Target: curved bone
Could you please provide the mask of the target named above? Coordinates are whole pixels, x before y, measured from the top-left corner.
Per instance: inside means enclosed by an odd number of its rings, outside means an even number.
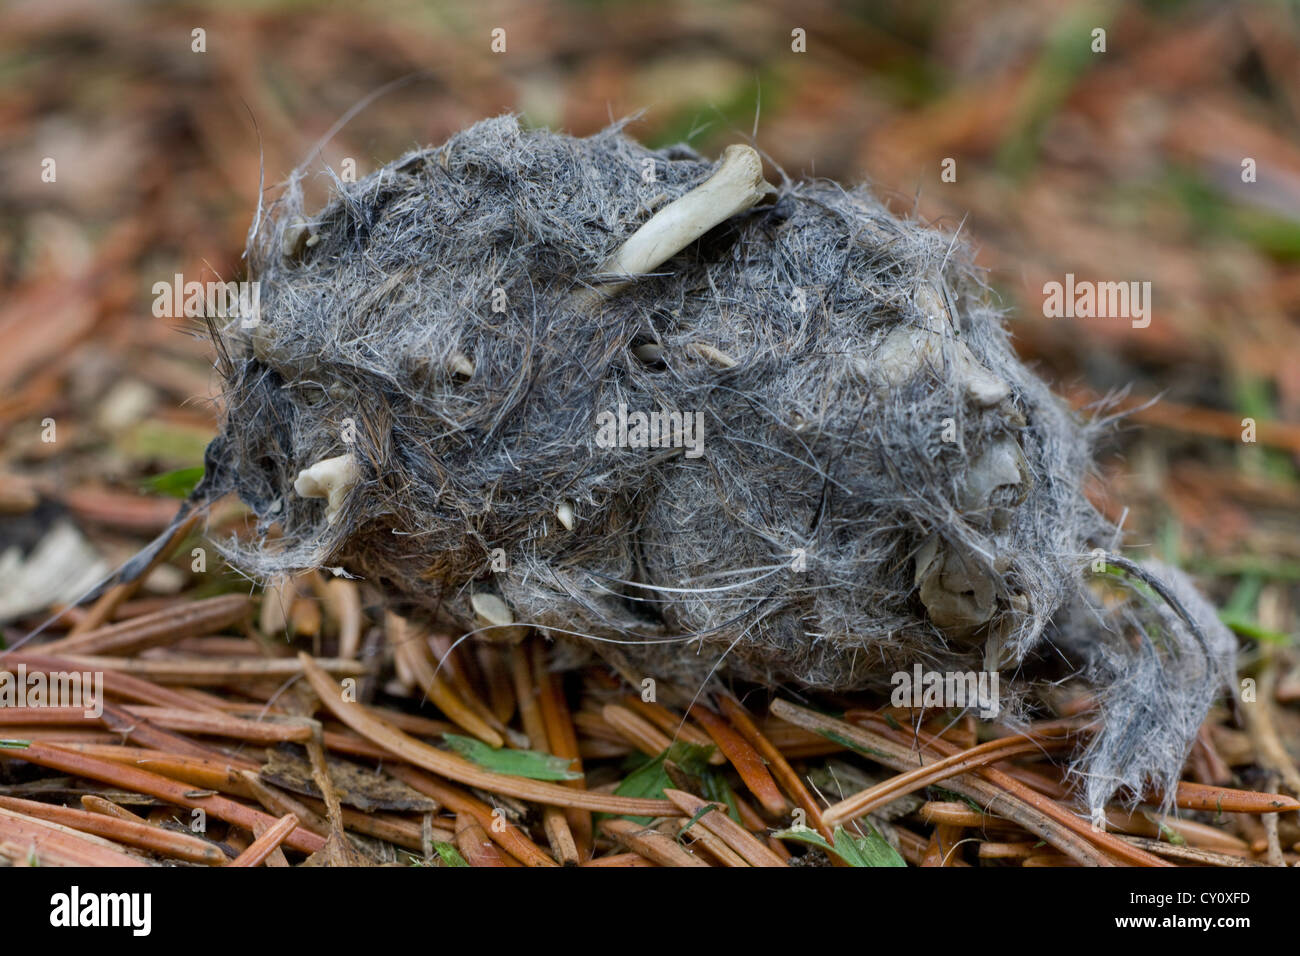
[[[651,272],[709,230],[735,215],[748,209],[776,189],[763,179],[761,158],[752,147],[733,144],[725,150],[717,168],[707,180],[656,213],[633,234],[601,267],[601,273],[618,277],[633,277]],[[610,295],[627,285],[627,280],[616,279],[598,289],[604,295]]]
[[[354,457],[350,453],[320,461],[299,473],[294,483],[294,490],[304,498],[327,498],[326,515],[327,523],[333,524],[348,493],[360,479],[360,472]]]

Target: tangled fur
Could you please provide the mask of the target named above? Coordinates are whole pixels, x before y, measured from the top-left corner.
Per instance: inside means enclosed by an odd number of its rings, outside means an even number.
[[[475,630],[472,594],[498,594],[517,620],[592,646],[625,675],[696,688],[722,665],[735,678],[832,690],[889,687],[890,675],[920,662],[936,671],[1006,669],[1013,699],[1029,690],[1035,656],[1055,644],[1103,694],[1103,727],[1079,762],[1093,807],[1120,787],[1166,786],[1177,778],[1190,739],[1231,665],[1233,641],[1195,593],[1185,599],[1209,639],[1202,650],[1185,623],[1140,592],[1102,603],[1087,585],[1091,554],[1115,535],[1082,494],[1094,434],[1021,363],[964,250],[952,237],[893,216],[865,190],[823,181],[783,182],[773,199],[716,227],[653,274],[603,296],[601,266],[655,210],[692,190],[714,167],[686,147],[649,151],[614,127],[585,140],[522,128],[506,116],[477,124],[438,148],[416,151],[353,184],[334,180],[334,197],[315,215],[305,213],[298,176],[249,240],[249,276],[261,283],[261,322],[250,330],[233,321],[220,334],[225,420],[209,455],[209,491],[235,490],[262,520],[257,540],[226,545],[233,564],[262,579],[329,565],[369,580],[390,599]],[[596,416],[619,410],[703,415],[703,455],[690,457],[679,447],[604,447]],[[293,493],[296,475],[316,462],[346,453],[361,473],[332,521],[323,502]]]

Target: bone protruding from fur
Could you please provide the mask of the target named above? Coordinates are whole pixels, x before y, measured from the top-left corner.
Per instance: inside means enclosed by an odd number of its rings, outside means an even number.
[[[991,618],[997,605],[993,579],[978,566],[973,556],[962,554],[939,539],[937,534],[926,541],[916,555],[915,582],[932,623],[956,637],[968,635]]]
[[[914,378],[927,366],[938,371],[944,369],[943,352],[946,344],[951,360],[950,377],[960,382],[967,397],[978,407],[993,407],[1011,395],[1010,385],[987,369],[963,342],[956,339],[942,337],[930,329],[917,326],[894,328],[871,356],[857,356],[856,361],[858,372],[879,387],[895,388]]]
[[[475,369],[475,364],[469,357],[458,351],[453,351],[448,358],[448,367],[453,374],[459,377],[467,379],[473,376]]]
[[[346,496],[359,480],[360,472],[354,456],[349,453],[320,461],[299,473],[294,482],[294,490],[301,496],[307,498],[326,498],[326,514],[327,523],[333,523],[339,514]]]
[[[566,530],[572,531],[575,525],[575,515],[573,505],[567,501],[560,501],[557,506],[556,511],[556,517]]]
[[[727,369],[733,368],[738,364],[736,359],[713,346],[706,343],[695,342],[690,345],[689,349],[702,359],[720,368]]]
[[[602,273],[618,277],[638,276],[652,271],[717,225],[750,208],[776,189],[763,178],[761,158],[753,148],[745,145],[731,145],[725,150],[717,168],[708,179],[655,214],[630,237],[601,268]],[[617,279],[599,289],[604,294],[611,294],[628,283]]]
[[[490,640],[511,643],[516,643],[524,638],[528,632],[528,626],[516,625],[513,613],[507,604],[498,596],[489,592],[478,592],[471,595],[470,602],[478,625],[485,630],[482,636]]]
[[[958,499],[959,507],[966,513],[981,512],[989,508],[994,492],[1003,487],[1020,486],[1023,480],[1024,457],[1019,445],[1013,437],[1005,436],[990,445],[975,458],[967,474]]]

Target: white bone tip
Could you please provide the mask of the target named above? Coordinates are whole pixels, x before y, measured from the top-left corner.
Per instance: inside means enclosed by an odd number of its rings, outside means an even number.
[[[349,453],[332,458],[322,460],[300,472],[294,482],[294,490],[303,498],[323,498],[327,499],[326,514],[327,523],[333,524],[348,493],[360,479],[360,472],[353,454]]]

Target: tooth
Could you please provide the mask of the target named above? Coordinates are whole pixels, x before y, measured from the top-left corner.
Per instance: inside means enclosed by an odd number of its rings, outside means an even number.
[[[575,515],[573,507],[568,501],[561,501],[556,508],[556,516],[566,530],[572,531],[575,524]]]
[[[858,355],[855,359],[856,370],[865,378],[881,387],[897,387],[914,378],[927,365],[934,367],[939,366],[938,335],[918,327],[899,327],[890,332],[871,356]]]
[[[965,345],[957,343],[961,347],[957,354],[957,359],[968,397],[977,405],[984,407],[994,407],[1011,395],[1010,385],[999,378],[979,362]]]
[[[491,628],[483,636],[490,640],[517,643],[527,635],[529,627],[515,624],[513,613],[503,600],[490,592],[479,592],[471,595],[470,602],[480,628]]]
[[[327,498],[326,515],[327,523],[333,524],[348,493],[359,480],[360,473],[355,459],[350,453],[320,461],[299,473],[294,483],[294,490],[304,498]]]
[[[746,209],[776,190],[763,179],[761,158],[753,148],[735,144],[726,149],[717,168],[707,180],[656,213],[631,236],[599,269],[602,274],[618,277],[633,277],[650,272],[689,245],[710,229]],[[596,290],[603,295],[610,295],[627,285],[629,280],[616,278]]]

